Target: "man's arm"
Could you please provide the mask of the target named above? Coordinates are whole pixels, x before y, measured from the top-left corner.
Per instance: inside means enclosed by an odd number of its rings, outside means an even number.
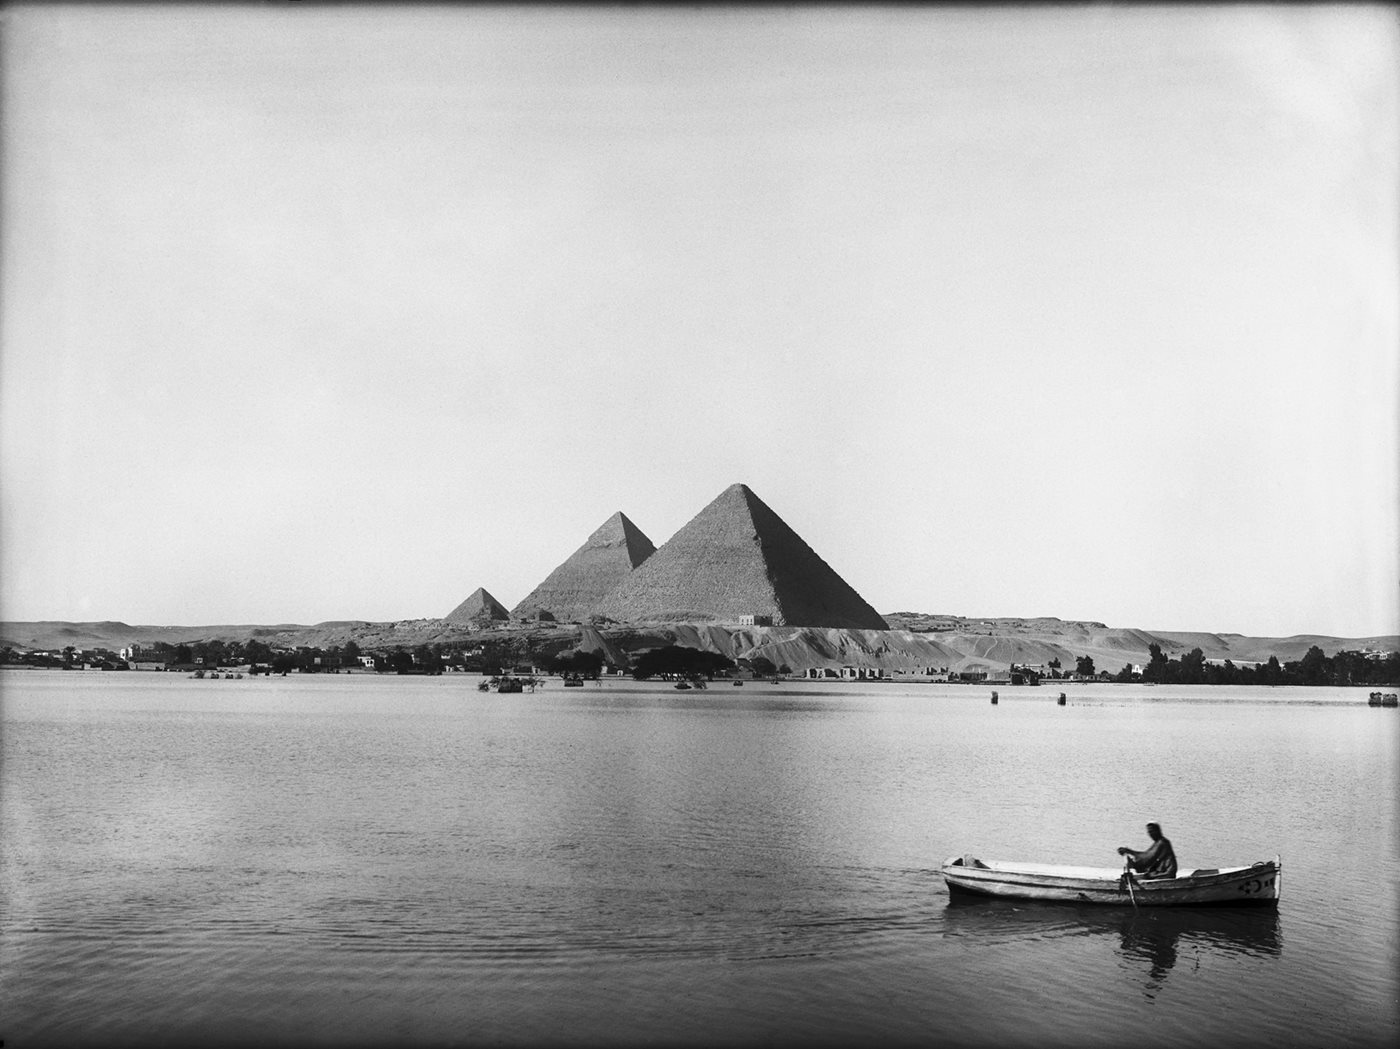
[[[1146,849],[1138,851],[1122,847],[1118,849],[1119,854],[1127,857],[1135,868],[1141,868],[1151,866],[1163,855],[1166,847],[1164,840],[1159,839]]]

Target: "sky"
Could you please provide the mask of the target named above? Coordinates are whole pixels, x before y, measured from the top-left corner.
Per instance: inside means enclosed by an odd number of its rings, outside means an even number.
[[[878,611],[1082,619],[1146,629],[1359,637],[1400,632],[1400,28],[1390,6],[675,7],[8,4],[1,13],[0,617],[148,624],[306,623],[442,617],[480,586],[510,608],[619,509],[659,546],[732,482],[745,482]]]

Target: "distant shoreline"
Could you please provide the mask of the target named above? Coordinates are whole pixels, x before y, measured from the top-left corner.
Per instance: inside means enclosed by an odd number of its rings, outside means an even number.
[[[1351,639],[1311,635],[1271,638],[1200,632],[1157,632],[1046,618],[969,619],[899,614],[889,617],[911,626],[937,623],[938,629],[853,630],[832,628],[691,623],[607,624],[516,623],[467,626],[431,619],[385,623],[341,621],[310,626],[137,626],[111,621],[88,623],[45,621],[0,623],[0,645],[7,649],[5,663],[42,659],[141,662],[131,655],[133,645],[164,663],[191,664],[201,658],[259,663],[316,661],[317,668],[345,668],[363,656],[411,653],[419,663],[466,665],[484,658],[515,663],[546,662],[568,651],[598,651],[611,666],[626,667],[634,653],[670,644],[718,653],[732,660],[761,660],[799,675],[811,669],[872,668],[908,679],[956,676],[991,682],[1086,680],[1144,678],[1185,684],[1390,683],[1400,677],[1400,634]]]

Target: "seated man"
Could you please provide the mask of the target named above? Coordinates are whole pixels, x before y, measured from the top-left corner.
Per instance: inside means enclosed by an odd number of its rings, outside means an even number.
[[[1153,842],[1146,850],[1137,851],[1123,847],[1116,849],[1119,855],[1127,857],[1127,861],[1131,869],[1148,878],[1174,878],[1177,874],[1177,862],[1171,842],[1162,835],[1160,825],[1154,821],[1147,824],[1147,833]]]

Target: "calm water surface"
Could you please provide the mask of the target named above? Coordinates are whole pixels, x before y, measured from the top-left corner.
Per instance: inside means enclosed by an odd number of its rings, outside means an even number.
[[[1056,707],[1057,688],[987,690],[975,687],[787,682],[693,692],[627,682],[510,696],[478,693],[475,677],[298,677],[212,681],[169,675],[1,671],[0,1036],[6,1046],[162,1044],[645,1045],[1290,1046],[1390,1044],[1397,1034],[1400,835],[1395,824],[1400,715],[1365,705],[1365,690],[1067,686],[1069,705]],[[1233,865],[1283,855],[1285,896],[1278,911],[1144,911],[998,903],[952,904],[936,868],[950,854],[1115,866],[1117,844],[1143,846],[1145,821],[1160,820],[1185,866]]]

